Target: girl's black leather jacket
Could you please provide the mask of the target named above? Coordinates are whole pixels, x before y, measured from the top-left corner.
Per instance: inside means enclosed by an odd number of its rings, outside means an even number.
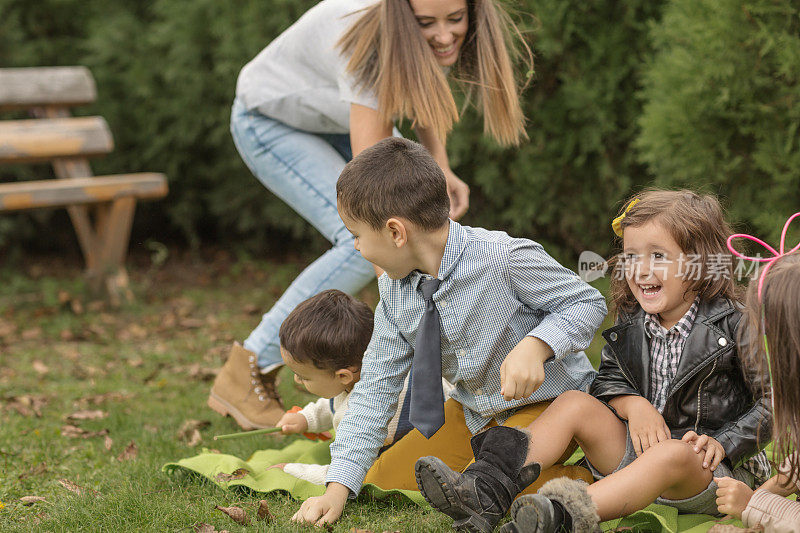
[[[772,421],[768,396],[762,394],[762,382],[752,374],[749,382],[738,355],[736,331],[742,315],[736,304],[726,299],[720,298],[705,302],[700,302],[695,322],[686,341],[676,374],[670,387],[662,415],[674,438],[680,438],[689,430],[715,438],[723,447],[732,466],[736,466],[759,451],[770,440]],[[649,373],[650,355],[648,342],[644,328],[644,311],[639,307],[633,313],[620,316],[614,326],[602,333],[607,343],[602,352],[599,373],[590,390],[592,395],[605,402],[619,395],[638,395],[648,398],[650,383]]]

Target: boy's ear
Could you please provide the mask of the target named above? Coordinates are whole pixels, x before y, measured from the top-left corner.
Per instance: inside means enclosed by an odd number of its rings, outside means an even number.
[[[346,387],[351,385],[358,381],[360,377],[360,368],[356,367],[349,367],[336,370],[335,375],[342,385]]]
[[[405,222],[403,220],[396,218],[389,218],[385,224],[385,229],[388,231],[391,238],[397,248],[402,246],[408,242],[408,229]]]

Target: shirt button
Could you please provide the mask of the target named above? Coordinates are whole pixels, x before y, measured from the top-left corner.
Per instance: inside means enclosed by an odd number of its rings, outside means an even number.
[[[616,341],[618,337],[618,336],[616,332],[613,332],[609,334],[609,337],[611,341]]]
[[[461,349],[460,351],[459,349],[458,355],[463,357],[464,356],[465,356],[467,352],[465,350]]]
[[[446,300],[441,300],[439,304],[442,307],[447,307],[448,304]]]
[[[721,347],[723,347],[727,346],[728,343],[727,339],[723,338],[719,338],[718,343]]]
[[[483,390],[482,388],[479,388],[475,391],[477,396],[482,396],[484,391]]]

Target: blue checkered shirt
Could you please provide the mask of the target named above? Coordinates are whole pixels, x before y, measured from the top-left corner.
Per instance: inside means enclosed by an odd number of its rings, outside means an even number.
[[[456,387],[449,395],[463,405],[466,423],[473,435],[494,419],[501,424],[519,407],[555,397],[569,389],[585,389],[594,378],[595,372],[582,350],[587,347],[606,314],[606,306],[602,295],[548,255],[539,244],[530,240],[513,238],[505,233],[467,227],[451,221],[446,245],[437,277],[442,281],[433,298],[441,316],[442,375]],[[326,481],[341,483],[357,493],[386,436],[386,426],[395,411],[403,381],[410,369],[418,327],[424,311],[424,300],[419,286],[425,275],[415,271],[399,281],[384,275],[379,279],[380,301],[376,310],[373,336],[363,359],[361,377],[350,397],[349,410],[340,424],[331,450],[332,462]],[[528,335],[541,339],[553,349],[555,357],[544,364],[545,380],[532,396],[521,400],[505,401],[500,394],[500,366],[512,348]]]

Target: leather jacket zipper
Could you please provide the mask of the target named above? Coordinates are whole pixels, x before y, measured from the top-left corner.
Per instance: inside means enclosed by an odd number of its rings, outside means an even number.
[[[702,387],[708,378],[713,374],[719,359],[718,357],[714,362],[714,363],[708,375],[703,378],[698,387],[697,404],[697,415],[694,430],[696,432],[698,431],[699,423],[701,415],[701,401]]]
[[[623,368],[623,366],[620,361],[615,351],[611,350],[617,363],[619,370],[628,381],[630,385],[634,388],[636,388],[636,384],[634,382],[628,375]]]

